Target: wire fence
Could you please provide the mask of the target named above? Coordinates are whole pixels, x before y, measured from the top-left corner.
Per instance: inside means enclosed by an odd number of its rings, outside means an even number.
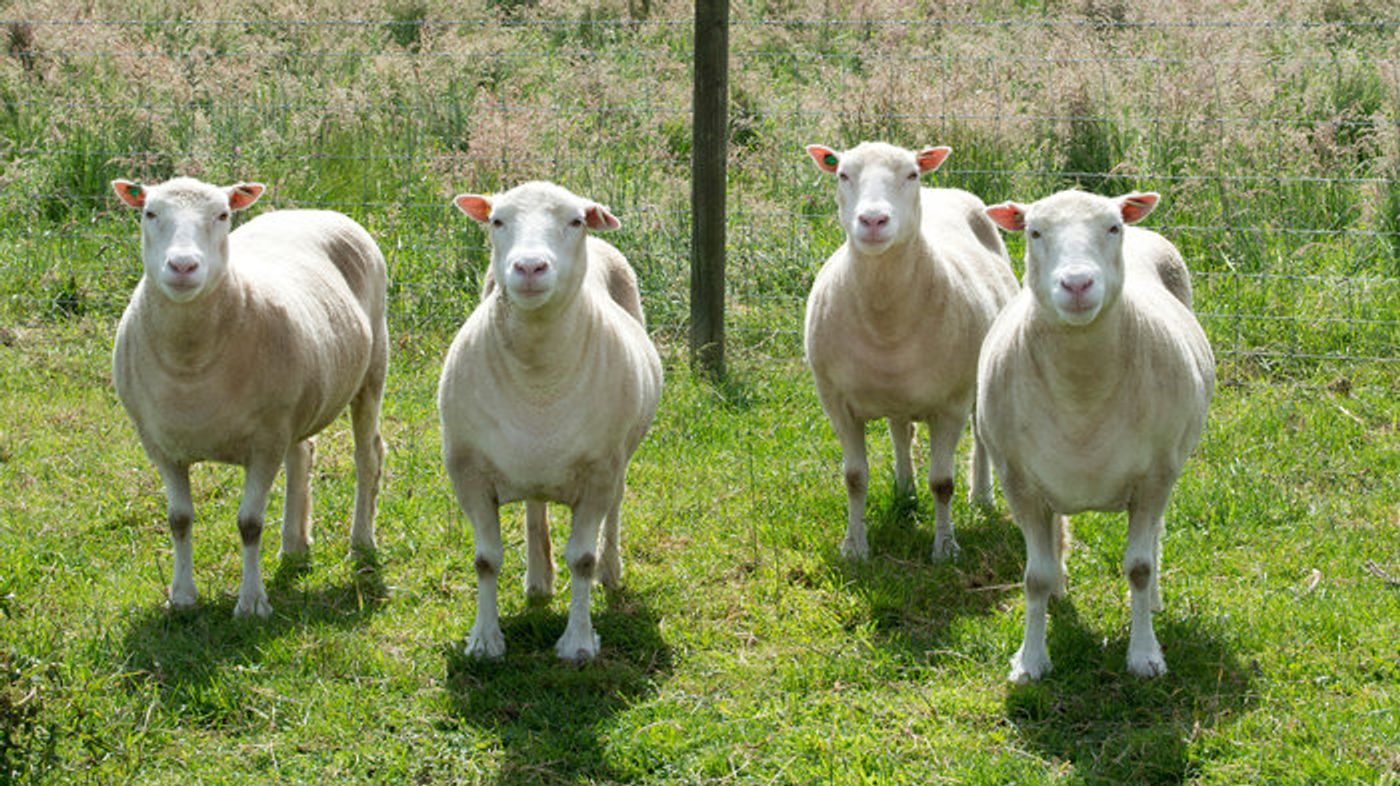
[[[929,184],[967,189],[988,201],[1030,201],[1067,186],[1116,194],[1136,187],[1163,192],[1163,205],[1147,222],[1181,246],[1195,277],[1198,311],[1218,354],[1236,377],[1377,374],[1394,379],[1400,326],[1400,19],[1327,17],[1329,4],[1294,19],[1133,18],[1150,12],[1103,0],[1061,17],[1000,14],[992,18],[820,18],[802,9],[735,8],[731,19],[727,307],[730,343],[760,358],[800,358],[803,300],[818,266],[841,242],[831,184],[801,154],[809,141],[845,148],[867,138],[914,145],[950,144],[956,152]],[[116,317],[140,274],[136,222],[112,199],[106,183],[117,176],[156,181],[180,172],[215,181],[261,180],[272,187],[258,208],[323,207],[345,211],[369,227],[391,260],[393,330],[438,336],[455,328],[475,303],[486,256],[483,234],[448,206],[452,193],[501,189],[530,178],[549,178],[613,206],[625,227],[611,238],[638,268],[652,330],[670,353],[681,353],[688,328],[693,27],[690,18],[631,18],[626,8],[589,8],[541,18],[526,7],[496,4],[481,18],[441,19],[389,9],[381,19],[263,19],[19,18],[0,21],[6,47],[0,65],[0,294],[6,321],[29,323],[87,313]]]

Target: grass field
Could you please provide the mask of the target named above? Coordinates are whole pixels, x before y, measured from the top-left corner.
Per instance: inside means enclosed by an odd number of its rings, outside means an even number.
[[[0,784],[63,783],[1400,783],[1400,338],[1400,27],[1374,5],[1341,1],[1140,6],[1117,2],[924,4],[883,0],[849,9],[799,0],[735,4],[729,380],[712,386],[685,370],[690,8],[682,4],[496,0],[466,7],[443,3],[92,3],[79,15],[62,2],[0,2],[0,20],[49,20],[6,27],[0,68]],[[811,275],[839,241],[830,188],[800,155],[801,143],[876,139],[955,146],[936,183],[1025,200],[1074,184],[1108,193],[1153,187],[1165,202],[1148,222],[1178,242],[1195,274],[1199,309],[1222,366],[1208,427],[1169,508],[1159,632],[1171,672],[1149,683],[1125,674],[1128,617],[1122,516],[1076,516],[1068,600],[1052,606],[1049,643],[1056,670],[1038,686],[1010,687],[1003,678],[1022,631],[1022,540],[1007,516],[954,504],[963,556],[955,565],[931,564],[932,503],[896,504],[884,428],[872,428],[871,561],[851,566],[836,554],[846,511],[836,442],[818,409],[796,332]],[[238,470],[210,465],[195,471],[197,610],[173,615],[162,606],[171,564],[162,490],[111,390],[109,356],[115,320],[139,274],[136,222],[108,197],[111,177],[163,178],[177,172],[270,183],[262,210],[318,204],[350,212],[376,234],[392,265],[394,346],[384,428],[390,454],[373,564],[346,557],[354,474],[347,422],[336,422],[317,446],[315,551],[310,566],[278,565],[275,526],[263,541],[272,619],[236,621]],[[484,238],[446,206],[453,192],[493,188],[545,176],[611,204],[625,224],[612,238],[636,264],[668,379],[657,422],[631,467],[624,527],[625,590],[594,596],[603,655],[586,669],[558,665],[551,646],[563,629],[568,588],[546,606],[524,602],[521,509],[510,508],[501,614],[509,652],[502,663],[472,663],[461,655],[475,609],[470,527],[454,505],[440,464],[434,389],[450,334],[476,301]]]

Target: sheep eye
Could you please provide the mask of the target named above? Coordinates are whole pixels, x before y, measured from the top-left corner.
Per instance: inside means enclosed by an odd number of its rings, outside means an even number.
[[[576,218],[570,221],[569,226],[577,228],[583,226],[583,220],[580,218]]]
[[[156,218],[156,214],[152,211],[148,210],[144,213],[145,218],[153,220]]]
[[[839,180],[843,182],[849,182],[849,176],[844,172],[838,174]]]
[[[1041,232],[1037,230],[1030,230],[1029,236],[1034,239],[1039,239],[1041,236]]]
[[[1115,224],[1108,229],[1109,233],[1114,234],[1118,234],[1121,229],[1120,225]]]
[[[910,173],[907,177],[907,179],[913,181],[918,179],[918,171]]]
[[[503,228],[504,224],[503,220],[497,219],[491,219],[491,227],[498,229]]]
[[[217,217],[217,221],[227,221],[229,218],[229,213],[226,211],[220,213]]]

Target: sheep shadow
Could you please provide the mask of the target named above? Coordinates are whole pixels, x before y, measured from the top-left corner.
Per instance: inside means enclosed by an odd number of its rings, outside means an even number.
[[[166,707],[180,707],[193,717],[214,720],[230,708],[219,708],[218,688],[228,670],[258,661],[264,644],[298,630],[323,627],[355,627],[363,624],[385,604],[388,594],[376,556],[356,552],[348,564],[350,574],[345,582],[306,590],[300,585],[312,567],[307,559],[284,558],[265,584],[274,613],[268,619],[238,619],[232,614],[238,598],[236,586],[217,595],[202,597],[194,609],[173,611],[160,604],[145,606],[127,625],[117,658],[129,690],[142,692],[154,683]]]
[[[956,501],[953,513],[956,537],[962,551],[953,561],[935,562],[931,556],[934,534],[933,508],[926,491],[916,500],[895,494],[892,485],[888,495],[871,495],[867,507],[867,534],[871,556],[862,563],[844,559],[833,546],[828,553],[833,567],[848,588],[865,602],[875,631],[884,646],[920,655],[943,644],[952,624],[959,618],[997,613],[1011,594],[1019,593],[1024,561],[1022,538],[1014,523],[1003,513]]]
[[[600,655],[591,665],[575,666],[557,660],[553,645],[565,628],[566,614],[537,606],[501,619],[508,652],[499,662],[465,657],[465,639],[444,645],[451,724],[463,724],[492,732],[499,738],[504,754],[495,782],[503,783],[536,782],[614,781],[623,777],[610,768],[599,736],[613,715],[653,693],[672,670],[672,652],[661,636],[659,620],[643,599],[624,589],[595,596],[593,620],[603,645]]]
[[[1103,634],[1083,623],[1070,600],[1052,602],[1047,641],[1054,668],[1040,683],[1009,687],[1005,703],[1006,718],[1030,747],[1050,758],[1072,762],[1078,775],[1087,783],[1181,784],[1198,775],[1188,748],[1190,738],[1247,710],[1255,699],[1251,685],[1258,664],[1242,665],[1217,632],[1191,620],[1158,619],[1155,626],[1167,660],[1168,673],[1151,681],[1135,677],[1126,671],[1127,629],[1105,643]]]

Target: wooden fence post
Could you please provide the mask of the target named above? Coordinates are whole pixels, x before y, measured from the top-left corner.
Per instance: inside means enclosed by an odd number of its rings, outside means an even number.
[[[692,212],[690,342],[692,368],[714,380],[724,378],[724,332],[726,236],[726,182],[728,118],[728,0],[697,0],[695,7],[692,176],[691,205]]]

